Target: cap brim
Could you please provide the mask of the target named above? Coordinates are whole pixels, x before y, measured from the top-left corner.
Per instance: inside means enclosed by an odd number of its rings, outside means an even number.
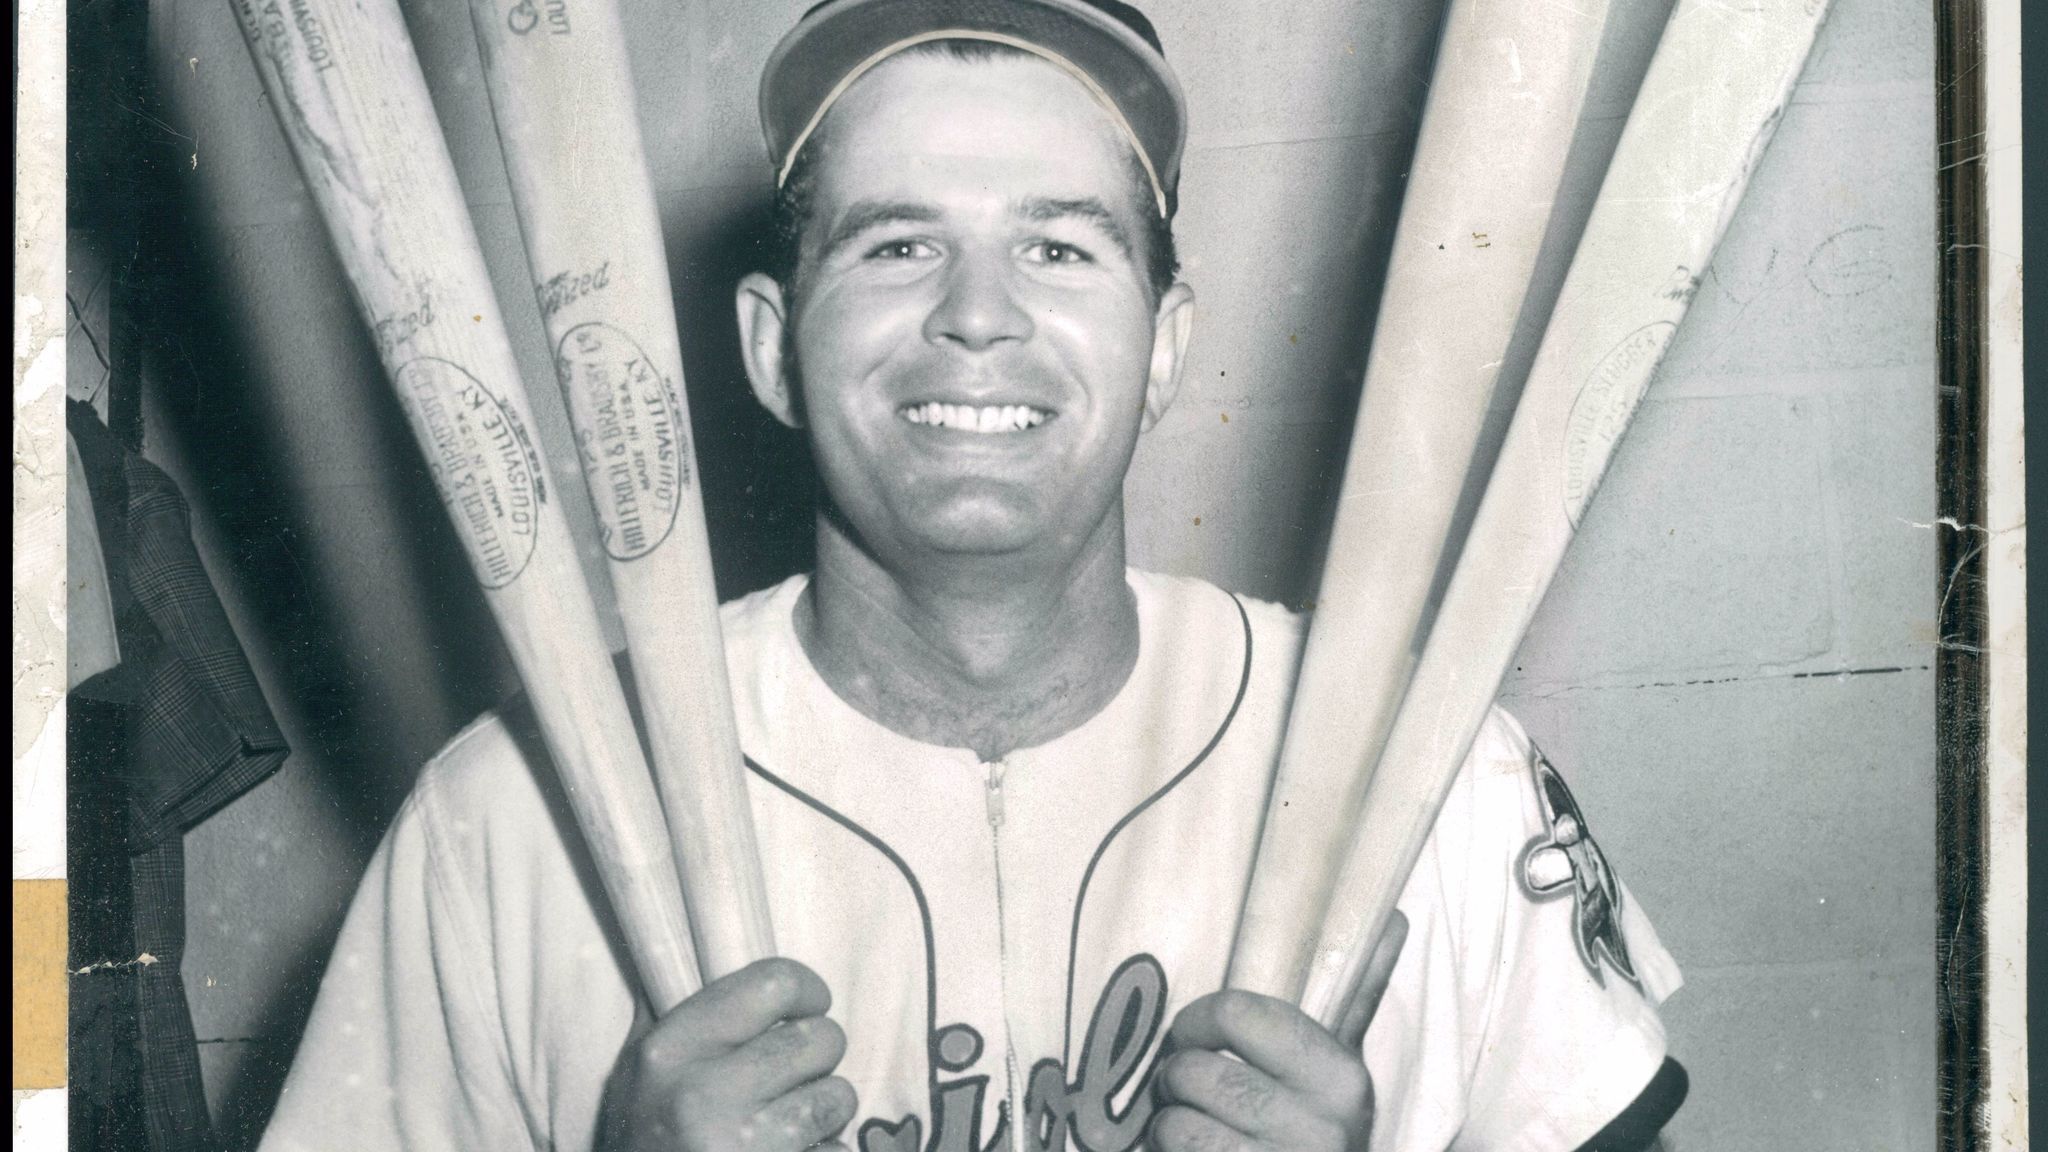
[[[1180,164],[1185,120],[1184,95],[1162,55],[1134,31],[1108,14],[1076,0],[834,0],[807,15],[779,45],[764,68],[759,95],[764,132],[780,180],[802,144],[838,96],[858,76],[901,49],[925,41],[958,37],[1010,43],[1065,64],[1121,117],[1149,170],[1166,212],[1171,202]]]

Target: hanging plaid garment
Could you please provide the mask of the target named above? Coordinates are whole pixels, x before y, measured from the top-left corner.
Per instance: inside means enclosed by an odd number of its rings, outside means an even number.
[[[142,1112],[151,1152],[209,1152],[216,1146],[208,1119],[194,1032],[181,978],[185,931],[183,834],[279,768],[289,751],[191,539],[189,508],[174,482],[160,469],[125,447],[85,405],[72,403],[67,424],[83,458],[113,598],[121,664],[76,689],[77,694],[117,702],[125,709],[123,752],[114,770],[126,795],[125,848],[129,870],[133,963],[74,979],[117,973],[132,983]]]

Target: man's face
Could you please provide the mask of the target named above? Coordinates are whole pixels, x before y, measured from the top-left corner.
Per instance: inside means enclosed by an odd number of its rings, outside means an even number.
[[[885,562],[918,553],[1003,554],[1050,548],[1055,555],[1075,553],[1120,506],[1121,483],[1138,434],[1169,397],[1191,307],[1183,286],[1156,301],[1147,281],[1143,250],[1150,186],[1134,183],[1133,152],[1109,116],[1069,75],[1029,56],[970,61],[915,53],[889,61],[858,81],[828,114],[821,154],[779,374],[801,393],[801,416],[829,494],[870,551]]]

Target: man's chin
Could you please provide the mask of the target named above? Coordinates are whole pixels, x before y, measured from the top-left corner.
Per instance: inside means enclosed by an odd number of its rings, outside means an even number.
[[[976,557],[1002,558],[1029,552],[1045,541],[1047,534],[1016,522],[978,519],[968,522],[926,526],[917,533],[916,542],[919,550],[932,554],[965,559]]]
[[[902,520],[907,541],[920,552],[961,558],[1014,556],[1049,544],[1056,530],[1046,509],[1014,492],[976,492],[940,502],[937,506],[918,509]]]

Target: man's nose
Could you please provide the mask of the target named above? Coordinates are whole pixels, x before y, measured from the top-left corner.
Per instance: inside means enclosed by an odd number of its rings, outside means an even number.
[[[950,342],[971,350],[983,350],[1005,340],[1028,341],[1034,329],[1032,319],[1017,300],[1007,260],[995,253],[964,252],[957,255],[946,272],[943,295],[925,322],[925,338],[935,343]]]

